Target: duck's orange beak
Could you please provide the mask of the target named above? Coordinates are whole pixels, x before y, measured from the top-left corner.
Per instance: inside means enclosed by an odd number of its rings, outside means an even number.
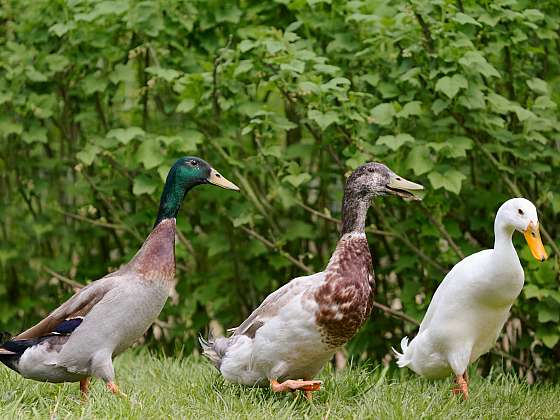
[[[540,261],[545,261],[548,257],[541,239],[539,228],[538,224],[534,225],[531,221],[527,228],[524,232],[524,236],[527,242],[532,254],[534,258]]]

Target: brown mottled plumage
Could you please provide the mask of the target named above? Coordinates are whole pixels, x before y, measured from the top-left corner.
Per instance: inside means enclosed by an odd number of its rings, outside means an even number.
[[[233,329],[232,337],[200,340],[205,355],[211,360],[227,380],[246,385],[270,385],[274,392],[292,391],[297,389],[305,391],[306,395],[319,388],[320,382],[312,380],[338,349],[354,335],[367,319],[372,309],[374,288],[372,262],[365,233],[365,223],[367,212],[373,198],[379,195],[391,194],[407,198],[414,198],[413,192],[421,190],[422,186],[403,179],[381,163],[368,163],[356,169],[348,179],[345,187],[342,210],[342,232],[341,237],[325,271],[294,279],[269,295],[257,309],[237,328]]]
[[[349,341],[370,315],[374,293],[374,285],[372,261],[366,237],[350,235],[340,241],[325,271],[325,282],[314,292],[313,297],[317,303],[316,320],[323,342],[333,347],[338,347]]]

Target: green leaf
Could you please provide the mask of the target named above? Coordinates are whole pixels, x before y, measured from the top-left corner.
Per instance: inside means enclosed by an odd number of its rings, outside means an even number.
[[[434,163],[431,157],[429,149],[426,145],[418,145],[413,147],[409,153],[406,162],[407,168],[412,169],[415,175],[421,175],[426,173],[432,169],[434,165]]]
[[[87,166],[91,165],[95,159],[97,155],[101,152],[101,148],[95,144],[87,144],[81,151],[76,154],[76,157],[81,161]]]
[[[186,98],[181,101],[178,105],[176,109],[176,112],[182,113],[186,113],[190,112],[195,106],[196,104],[193,98]]]
[[[440,114],[441,112],[449,106],[449,102],[441,99],[436,99],[433,103],[431,107],[432,112],[436,115]]]
[[[289,241],[297,239],[312,239],[314,236],[314,230],[315,230],[313,225],[299,220],[294,220],[289,223],[281,237],[285,240]]]
[[[296,188],[297,188],[301,185],[310,181],[311,179],[311,175],[307,173],[300,173],[302,174],[292,175],[288,175],[283,178],[283,181],[287,182],[294,186]]]
[[[560,336],[556,330],[556,325],[554,328],[547,326],[542,325],[537,328],[537,335],[543,342],[547,347],[552,349],[558,342],[560,338]]]
[[[112,83],[117,84],[120,82],[131,83],[136,81],[136,69],[132,65],[133,61],[129,61],[129,63],[125,65],[126,64],[117,64],[114,68],[113,72],[110,74],[109,78]]]
[[[107,80],[102,79],[99,74],[91,74],[82,79],[81,86],[85,94],[85,95],[89,96],[96,92],[104,92],[108,84]]]
[[[34,143],[41,143],[46,144],[48,140],[47,139],[47,129],[44,127],[34,126],[27,131],[23,132],[21,136],[24,142],[29,144]]]
[[[494,93],[490,93],[487,97],[487,99],[493,110],[501,114],[505,114],[509,112],[512,108],[510,101],[506,98],[498,94]]]
[[[249,71],[253,68],[253,61],[251,60],[241,60],[238,65],[235,69],[234,73],[234,77],[236,77]]]
[[[462,181],[467,177],[462,173],[455,169],[451,169],[443,173],[436,172],[432,172],[428,174],[428,178],[430,182],[434,189],[444,188],[445,189],[456,194],[460,193]]]
[[[446,154],[450,157],[455,158],[466,157],[466,150],[471,150],[473,146],[473,141],[469,138],[462,136],[455,136],[448,139],[447,144],[448,153]]]
[[[5,137],[6,137],[11,134],[20,135],[23,131],[23,127],[21,124],[14,122],[9,119],[0,117],[0,136]]]
[[[468,88],[460,98],[459,97],[458,103],[463,106],[470,110],[483,109],[485,105],[484,95],[483,95],[482,91],[470,84]]]
[[[539,78],[533,78],[531,79],[526,81],[527,84],[530,89],[538,94],[543,95],[548,95],[549,93],[547,82]]]
[[[464,55],[459,61],[462,66],[475,72],[482,74],[487,77],[495,77],[499,78],[501,77],[498,71],[490,64],[487,61],[480,52],[476,51],[467,51]]]
[[[320,111],[312,109],[308,111],[308,118],[317,123],[320,128],[324,131],[327,127],[334,123],[338,123],[339,121],[338,115],[334,111],[330,111],[323,113]]]
[[[553,102],[549,96],[538,96],[533,104],[533,108],[538,109],[557,109],[557,105],[554,101]]]
[[[151,169],[159,165],[163,162],[164,158],[164,154],[160,143],[158,139],[152,138],[148,138],[143,141],[140,145],[137,152],[137,157],[139,161],[143,164],[146,169]]]
[[[547,302],[539,302],[536,306],[538,317],[538,321],[542,323],[548,322],[552,321],[556,323],[560,320],[560,315],[557,307],[553,308],[549,306]]]
[[[238,45],[239,50],[242,52],[246,52],[250,50],[256,46],[257,44],[253,41],[246,39],[244,40],[242,40]]]
[[[469,24],[481,27],[482,25],[473,18],[471,16],[458,12],[453,19],[455,21],[459,23],[460,24]]]
[[[155,191],[159,184],[159,182],[142,174],[137,176],[134,180],[133,185],[133,195],[151,194]]]
[[[171,82],[176,79],[182,75],[182,73],[178,71],[173,69],[169,69],[157,67],[152,66],[145,69],[146,72],[164,80],[168,82]]]
[[[49,32],[53,32],[56,36],[61,37],[68,32],[76,28],[76,23],[72,21],[65,23],[57,23],[53,25],[49,28]]]
[[[383,103],[374,107],[371,111],[370,116],[368,122],[384,126],[391,124],[392,120],[396,113],[394,106],[390,103]]]
[[[392,135],[380,136],[376,143],[380,145],[385,145],[394,151],[399,149],[403,144],[407,143],[414,142],[414,137],[405,133],[401,133],[394,136]]]
[[[528,110],[518,105],[513,105],[512,108],[513,112],[515,112],[519,120],[522,122],[529,120],[532,120],[537,118],[535,114]]]
[[[186,129],[182,131],[176,136],[180,139],[173,145],[181,152],[186,153],[193,152],[197,150],[197,145],[203,143],[204,139],[204,135],[200,131],[193,129]]]
[[[421,115],[423,111],[422,110],[422,103],[419,101],[413,101],[406,104],[405,104],[401,111],[397,114],[397,117],[402,118],[407,118],[410,116],[415,115],[413,116]]]
[[[435,86],[435,90],[443,93],[450,99],[456,96],[460,89],[464,89],[468,87],[468,82],[461,74],[456,74],[451,77],[445,76],[438,80]]]
[[[129,143],[132,140],[144,135],[145,134],[144,130],[139,127],[134,126],[127,128],[121,128],[113,129],[108,132],[106,136],[111,138],[111,137],[116,139],[121,143],[125,145]]]

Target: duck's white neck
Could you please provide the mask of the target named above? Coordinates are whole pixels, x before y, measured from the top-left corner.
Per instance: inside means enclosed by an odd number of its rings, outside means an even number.
[[[494,227],[495,238],[494,247],[494,252],[502,256],[509,256],[513,258],[518,261],[518,257],[515,249],[512,242],[512,236],[515,230],[513,226],[509,223],[498,213],[495,220]]]

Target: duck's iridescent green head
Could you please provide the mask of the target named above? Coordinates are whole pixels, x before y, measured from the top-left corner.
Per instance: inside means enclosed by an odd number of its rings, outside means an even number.
[[[219,186],[223,188],[239,191],[239,189],[236,185],[229,181],[202,159],[197,157],[184,157],[177,160],[170,170],[168,174],[160,202],[160,206],[154,227],[157,226],[162,220],[170,218],[176,218],[181,205],[186,194],[190,189],[197,185],[204,184],[211,184]]]

